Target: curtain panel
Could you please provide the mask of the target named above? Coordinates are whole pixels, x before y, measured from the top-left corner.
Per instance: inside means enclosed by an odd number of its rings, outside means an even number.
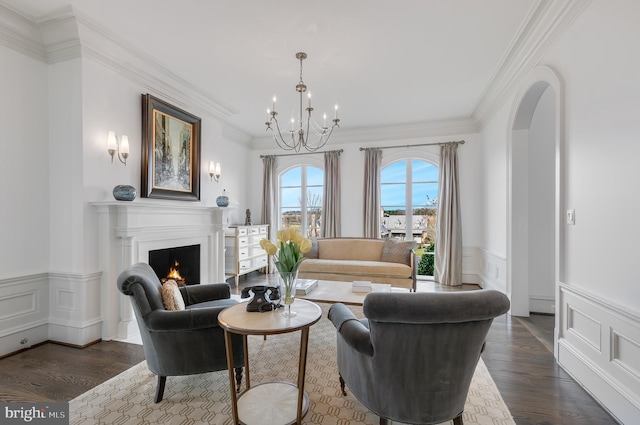
[[[364,238],[380,238],[380,225],[381,221],[380,216],[380,194],[381,172],[381,166],[382,150],[373,148],[366,148],[365,152],[364,185]]]
[[[341,151],[328,151],[324,153],[324,183],[322,207],[322,219],[321,236],[325,238],[341,237],[341,202],[340,179],[340,155]]]
[[[274,235],[277,230],[274,226],[277,222],[275,209],[276,209],[275,197],[277,189],[276,166],[276,157],[273,155],[263,156],[263,190],[262,203],[261,224],[269,224],[269,231],[270,235]]]
[[[457,286],[462,284],[462,247],[461,216],[459,196],[459,186],[457,149],[458,143],[449,143],[441,145],[440,158],[438,202],[436,238],[434,280],[442,285]]]

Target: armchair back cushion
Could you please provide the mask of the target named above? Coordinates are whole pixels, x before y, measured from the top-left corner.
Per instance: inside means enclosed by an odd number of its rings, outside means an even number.
[[[428,424],[444,422],[461,415],[472,378],[493,318],[508,311],[510,302],[504,294],[490,289],[464,292],[418,293],[371,293],[366,296],[363,307],[364,319],[358,319],[342,304],[333,305],[328,315],[338,330],[337,343],[338,368],[347,385],[358,400],[378,416],[405,423]]]

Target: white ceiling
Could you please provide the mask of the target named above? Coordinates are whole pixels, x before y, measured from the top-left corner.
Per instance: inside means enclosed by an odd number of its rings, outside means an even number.
[[[329,0],[317,1],[285,0],[260,1],[182,0],[0,0],[3,4],[36,22],[60,8],[71,5],[76,13],[96,21],[129,43],[153,57],[157,62],[200,89],[205,96],[235,112],[226,122],[254,137],[264,136],[266,111],[274,94],[278,96],[278,111],[287,118],[297,106],[295,88],[299,75],[299,65],[294,53],[305,50],[309,57],[304,63],[304,80],[311,91],[316,112],[332,114],[334,102],[340,105],[341,127],[347,129],[437,121],[470,117],[539,0],[403,0],[394,2],[374,0]]]

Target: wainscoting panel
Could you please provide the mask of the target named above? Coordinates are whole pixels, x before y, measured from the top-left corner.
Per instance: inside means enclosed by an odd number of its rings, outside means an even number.
[[[635,423],[640,415],[640,316],[633,312],[627,311],[585,291],[565,284],[560,284],[558,348],[558,363],[566,370],[588,391],[617,418],[623,423]]]
[[[474,253],[477,257],[477,262],[478,266],[477,271],[481,287],[488,289],[496,289],[508,295],[511,293],[507,291],[506,277],[507,275],[507,265],[506,258],[495,255],[484,249],[476,248]]]
[[[49,340],[78,346],[82,346],[101,339],[102,329],[102,324],[100,300],[100,286],[101,272],[88,274],[54,273],[49,273],[49,308],[50,312],[49,323]]]
[[[48,336],[49,298],[48,277],[46,273],[38,274],[0,280],[0,356],[24,349],[47,340]]]

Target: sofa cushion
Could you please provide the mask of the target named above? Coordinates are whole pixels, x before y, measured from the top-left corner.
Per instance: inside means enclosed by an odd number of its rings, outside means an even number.
[[[168,279],[162,286],[162,297],[163,303],[166,309],[172,311],[181,310],[185,310],[185,304],[176,281],[172,279]]]
[[[337,238],[333,239],[318,239],[319,259],[334,260],[351,260],[374,261],[380,261],[384,244],[383,240],[369,239],[347,238]]]
[[[381,261],[388,262],[396,262],[411,265],[411,251],[416,248],[416,241],[397,241],[393,239],[386,239],[382,250]]]
[[[300,266],[300,271],[306,273],[320,273],[341,274],[353,276],[351,280],[358,280],[358,275],[367,276],[374,276],[398,278],[411,278],[412,269],[408,266],[400,263],[392,262],[349,260],[306,259]]]

